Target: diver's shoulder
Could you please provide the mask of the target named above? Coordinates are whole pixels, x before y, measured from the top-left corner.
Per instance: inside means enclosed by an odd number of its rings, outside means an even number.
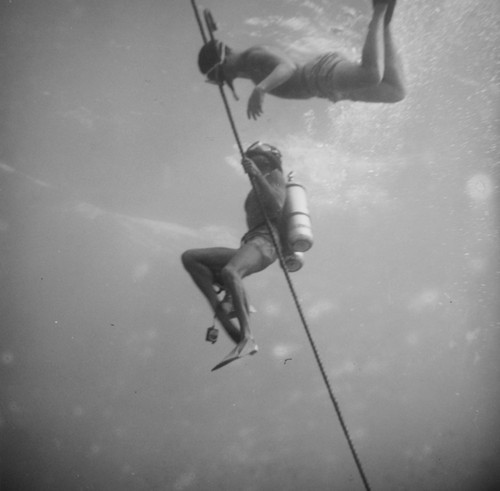
[[[288,57],[284,51],[277,47],[270,45],[261,44],[255,45],[250,47],[243,51],[242,55],[251,56],[271,56]]]

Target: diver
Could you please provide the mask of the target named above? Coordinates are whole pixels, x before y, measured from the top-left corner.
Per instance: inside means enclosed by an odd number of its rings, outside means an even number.
[[[396,0],[373,0],[373,14],[369,24],[360,62],[353,62],[337,52],[317,54],[305,63],[294,61],[291,57],[274,47],[262,46],[254,46],[242,51],[235,51],[220,41],[215,39],[205,44],[199,52],[198,63],[200,71],[206,76],[208,82],[219,84],[226,83],[234,93],[233,81],[237,78],[250,79],[255,86],[249,98],[247,106],[247,117],[256,120],[263,112],[263,101],[266,93],[282,98],[293,99],[325,98],[335,103],[341,100],[346,100],[376,103],[396,103],[405,98],[405,85],[401,61],[392,38],[390,26]]]
[[[269,266],[277,259],[278,255],[265,218],[267,216],[275,238],[278,240],[281,215],[285,199],[286,185],[282,170],[281,154],[277,148],[257,141],[246,150],[242,163],[245,171],[251,178],[253,186],[246,198],[244,205],[248,230],[242,238],[239,248],[216,247],[186,250],[182,255],[182,263],[199,289],[207,299],[219,321],[236,346],[213,370],[221,367],[245,355],[254,354],[259,351],[250,329],[249,316],[250,310],[242,280],[247,276],[261,271]],[[221,302],[218,295],[220,287],[227,293]],[[231,318],[237,318],[238,327]]]

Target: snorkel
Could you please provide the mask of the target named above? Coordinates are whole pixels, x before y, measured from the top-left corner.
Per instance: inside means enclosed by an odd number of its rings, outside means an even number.
[[[217,85],[221,87],[225,84],[229,87],[236,101],[240,100],[239,99],[235,91],[232,81],[225,76],[224,69],[224,64],[226,61],[226,56],[230,53],[230,49],[222,42],[214,38],[204,44],[199,53],[198,58],[198,66],[202,74],[206,75],[206,82]]]

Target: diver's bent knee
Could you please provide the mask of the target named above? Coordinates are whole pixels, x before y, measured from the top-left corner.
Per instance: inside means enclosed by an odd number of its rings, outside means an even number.
[[[396,89],[398,90],[393,90],[389,96],[387,98],[386,102],[389,103],[397,103],[403,101],[406,97],[406,91],[403,89]]]
[[[230,281],[236,279],[234,278],[239,278],[239,274],[235,267],[230,265],[227,265],[222,268],[221,272],[221,276],[224,282]]]
[[[406,97],[407,93],[405,88],[401,88],[397,90],[394,95],[394,102],[399,102],[403,101]]]
[[[383,71],[377,68],[373,67],[365,70],[362,78],[362,83],[364,87],[369,87],[376,86],[380,84],[383,78]]]
[[[184,252],[183,252],[181,256],[181,261],[185,269],[189,269],[196,261],[195,254],[193,250],[188,250]]]

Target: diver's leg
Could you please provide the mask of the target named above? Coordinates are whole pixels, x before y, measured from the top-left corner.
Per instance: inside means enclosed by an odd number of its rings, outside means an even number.
[[[406,86],[402,60],[395,45],[392,34],[390,24],[387,24],[384,29],[384,53],[385,65],[383,78],[381,84],[386,85],[393,91],[395,102],[404,99],[406,91]]]
[[[235,343],[239,343],[241,336],[240,330],[232,323],[227,313],[221,306],[214,288],[215,272],[221,271],[223,267],[227,264],[237,251],[236,249],[224,248],[207,248],[205,249],[194,249],[186,251],[182,254],[182,262],[185,268],[201,292],[206,297],[214,312],[226,332]]]
[[[250,328],[248,307],[245,290],[243,284],[243,278],[266,268],[269,263],[256,245],[251,242],[242,246],[223,269],[221,273],[225,286],[230,291],[241,330],[240,352],[244,349],[246,344],[253,339]]]
[[[389,20],[394,8],[395,2],[390,0],[379,4],[374,3],[374,19],[379,9],[385,9],[385,23],[381,29],[383,36],[383,73],[380,83],[355,90],[346,88],[344,93],[344,97],[350,100],[377,103],[395,103],[405,99],[406,92],[403,68],[401,58],[396,48],[392,37],[391,26],[387,19],[390,12]],[[333,76],[341,80],[343,70],[345,71],[346,65],[341,61],[334,71]],[[366,53],[369,53],[369,46],[365,43]],[[369,43],[370,33],[366,41]]]
[[[384,17],[387,7],[387,3],[374,3],[373,15],[368,27],[368,32],[362,50],[361,63],[356,63],[345,60],[340,61],[333,72],[332,80],[335,90],[340,92],[345,91],[352,91],[378,85],[383,77],[384,71]]]

